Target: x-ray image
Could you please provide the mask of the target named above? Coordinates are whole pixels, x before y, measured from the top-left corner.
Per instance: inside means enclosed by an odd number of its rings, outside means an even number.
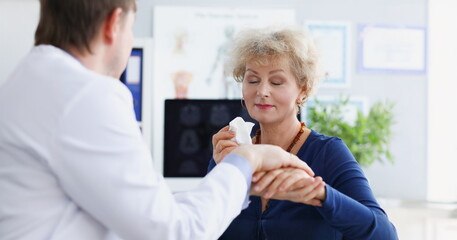
[[[184,106],[180,109],[180,123],[186,126],[194,126],[200,122],[201,118],[200,107],[196,105],[189,104]]]
[[[207,167],[212,155],[212,136],[236,117],[241,116],[245,121],[256,122],[249,115],[247,111],[241,104],[241,100],[196,100],[174,99],[165,101],[165,120],[164,143],[164,177],[201,177],[206,175]],[[258,125],[255,125],[252,134],[258,129]]]

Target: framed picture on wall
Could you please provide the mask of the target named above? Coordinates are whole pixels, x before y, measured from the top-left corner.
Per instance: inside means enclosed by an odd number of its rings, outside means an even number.
[[[425,27],[384,26],[382,25],[359,25],[358,31],[359,41],[359,51],[358,62],[359,71],[364,72],[408,73],[419,74],[426,74],[426,31]]]
[[[261,28],[274,25],[287,25],[295,23],[295,11],[291,9],[247,9],[225,8],[195,7],[168,7],[163,6],[154,8],[154,15],[153,28],[155,39],[155,77],[161,85],[163,99],[237,99],[241,98],[241,86],[231,77],[231,70],[227,68],[226,62],[227,58],[227,52],[237,32],[247,28]]]
[[[323,66],[325,73],[325,78],[321,83],[321,87],[349,87],[350,85],[350,47],[350,38],[351,32],[350,23],[346,22],[335,22],[313,21],[305,21],[304,25],[313,37],[322,55]]]

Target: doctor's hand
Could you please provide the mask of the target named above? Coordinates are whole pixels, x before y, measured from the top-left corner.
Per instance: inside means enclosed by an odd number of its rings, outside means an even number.
[[[231,131],[229,131],[229,126],[224,126],[226,127],[222,128],[219,132],[214,135],[213,136],[212,140],[213,150],[213,158],[217,165],[227,154],[228,154],[237,147],[240,146],[234,141],[229,139],[231,139],[235,137],[235,132]]]
[[[231,153],[239,155],[245,159],[249,161],[249,162],[253,168],[254,172],[263,172],[286,167],[297,168],[301,169],[305,172],[310,176],[314,176],[314,173],[308,165],[296,156],[287,152],[278,146],[262,144],[256,145],[242,145],[234,149]],[[255,183],[257,180],[254,175],[253,180]]]
[[[285,168],[281,169],[278,169],[267,172],[259,172],[254,175],[253,179],[257,180],[251,185],[251,194],[254,195],[261,196],[267,199],[272,198],[280,200],[287,200],[299,203],[302,203],[314,206],[322,206],[322,201],[324,201],[326,197],[325,187],[325,183],[321,177],[312,177],[307,173],[301,169],[293,168]]]

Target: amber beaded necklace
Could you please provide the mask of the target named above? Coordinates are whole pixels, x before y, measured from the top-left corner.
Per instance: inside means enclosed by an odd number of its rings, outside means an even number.
[[[303,133],[304,133],[306,125],[304,122],[300,122],[301,126],[300,129],[291,143],[288,147],[287,150],[287,152],[290,152],[300,138]],[[260,144],[260,141],[261,131],[259,128],[256,132],[256,137],[255,144]]]

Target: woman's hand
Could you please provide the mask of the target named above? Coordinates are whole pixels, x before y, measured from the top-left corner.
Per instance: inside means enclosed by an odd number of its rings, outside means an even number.
[[[251,194],[254,195],[261,196],[267,199],[272,198],[280,200],[286,200],[316,206],[322,206],[322,201],[324,201],[326,196],[325,189],[325,184],[321,177],[311,177],[308,173],[301,169],[293,168],[284,168],[282,169],[278,169],[267,172],[262,172],[256,173],[253,177],[253,183],[251,189]]]
[[[239,146],[235,141],[231,140],[229,140],[236,136],[235,135],[234,131],[229,131],[229,126],[224,126],[226,127],[222,128],[219,132],[214,135],[213,136],[212,140],[213,150],[213,158],[217,165],[227,154],[228,154],[234,149]]]

